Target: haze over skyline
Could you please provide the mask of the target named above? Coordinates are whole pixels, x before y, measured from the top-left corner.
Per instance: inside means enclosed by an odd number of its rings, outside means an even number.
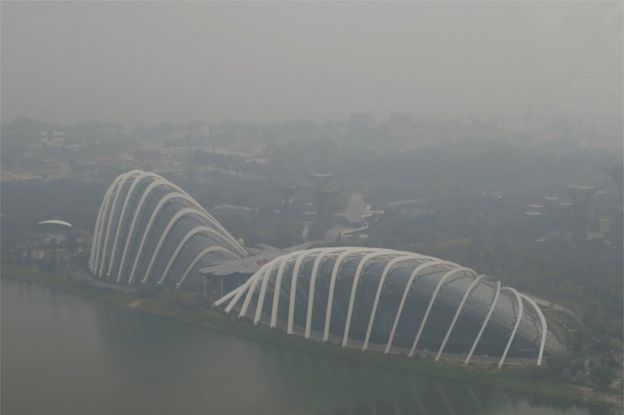
[[[344,119],[354,112],[371,112],[382,118],[395,111],[437,116],[525,115],[529,104],[533,115],[565,115],[622,121],[623,6],[621,2],[545,2],[287,3],[123,3],[2,2],[1,24],[2,121],[27,115],[48,121],[66,123],[92,119],[127,124],[198,120],[214,123],[230,120],[276,122],[304,119]]]

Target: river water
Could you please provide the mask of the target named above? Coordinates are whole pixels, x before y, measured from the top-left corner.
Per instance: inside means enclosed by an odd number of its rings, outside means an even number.
[[[134,310],[97,302],[32,283],[1,279],[1,411],[2,415],[57,414],[105,415],[116,414],[151,415],[160,414],[410,414],[449,415],[494,414],[550,415],[555,414],[578,415],[607,413],[599,409],[593,409],[511,393],[475,384],[454,382],[322,357],[271,345],[223,335],[168,319]]]

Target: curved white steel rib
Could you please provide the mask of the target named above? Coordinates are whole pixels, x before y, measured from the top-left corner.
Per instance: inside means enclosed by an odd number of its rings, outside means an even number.
[[[365,266],[374,258],[385,256],[389,256],[404,255],[400,252],[387,250],[380,250],[366,255],[361,259],[356,270],[353,281],[352,286],[345,325],[345,328],[343,334],[342,347],[346,347],[348,344],[352,315],[358,283]]]
[[[298,276],[300,268],[304,260],[311,255],[319,254],[320,250],[316,249],[316,250],[303,251],[306,252],[298,257],[293,268],[293,271],[291,279],[291,286],[289,302],[289,307],[287,329],[287,334],[293,334],[294,316],[295,304],[297,284]]]
[[[335,254],[342,252],[346,248],[334,249],[330,249],[319,254],[315,260],[312,271],[310,279],[310,283],[307,310],[305,332],[304,337],[309,339],[311,330],[311,322],[313,313],[313,309],[315,292],[315,285],[317,277],[318,272],[322,262],[325,256]]]
[[[153,266],[157,258],[161,248],[164,242],[168,236],[171,230],[176,224],[179,220],[186,216],[192,215],[194,214],[203,217],[202,212],[197,209],[195,207],[182,209],[175,214],[170,220],[163,232],[152,254],[152,256],[147,269],[144,275],[142,282],[146,284],[147,278],[148,279]],[[217,237],[223,238],[222,235],[214,231],[211,232]],[[208,227],[204,227],[203,230],[213,230]]]
[[[113,185],[110,185],[105,193],[99,208],[95,226],[92,239],[90,257],[89,266],[90,264],[90,269],[93,273],[94,270],[96,258],[98,251],[99,235],[103,220],[104,213],[108,205],[108,201]]]
[[[248,254],[246,251],[230,233],[206,210],[191,196],[186,192],[178,186],[166,179],[159,175],[155,175],[158,182],[169,187],[174,190],[186,196],[185,200],[192,204],[203,212],[205,213],[207,220],[213,224],[216,228],[220,230],[227,239],[239,250],[242,256],[247,256]]]
[[[106,260],[107,249],[109,240],[109,236],[114,218],[114,214],[118,205],[119,196],[127,180],[131,178],[135,174],[139,172],[138,170],[133,170],[123,175],[121,180],[119,181],[118,190],[114,195],[113,200],[108,219],[102,252],[102,257],[101,263],[97,272],[99,277],[102,277]]]
[[[281,283],[286,266],[290,259],[295,258],[299,256],[304,255],[304,251],[296,251],[285,256],[282,260],[279,266],[274,289],[274,293],[272,301],[272,309],[270,323],[270,327],[272,328],[276,327],[278,307],[279,307],[279,300],[281,288]],[[291,277],[292,280],[292,274]]]
[[[453,330],[459,316],[469,296],[473,290],[479,282],[485,275],[481,275],[475,278],[466,291],[463,297],[444,338],[435,358],[436,361],[440,359],[448,340]]]
[[[97,233],[93,236],[93,243],[92,243],[95,247],[93,266],[92,272],[96,272],[97,268],[99,265],[101,246],[102,235],[106,222],[109,208],[112,202],[112,196],[113,190],[111,186],[102,203],[101,217],[99,219],[99,225],[97,229]]]
[[[179,243],[166,266],[158,282],[159,285],[163,283],[171,267],[181,251],[192,237],[200,234],[204,234],[218,237],[221,235],[212,228],[205,226],[196,226],[187,233],[184,237]],[[235,254],[228,250],[224,248],[222,249],[231,255],[235,256]]]
[[[108,223],[108,219],[110,214],[110,209],[112,202],[113,193],[115,192],[119,182],[123,177],[119,175],[108,188],[105,194],[102,202],[101,207],[103,206],[102,215],[100,218],[100,225],[97,233],[94,237],[96,248],[94,266],[93,272],[97,274],[97,269],[99,268],[101,253],[103,234],[104,230]]]
[[[292,252],[278,257],[266,264],[238,288],[233,290],[214,303],[216,307],[227,303],[224,311],[228,314],[245,293],[246,297],[238,317],[246,316],[252,298],[257,298],[253,320],[254,324],[258,324],[267,305],[271,305],[270,318],[266,325],[276,328],[281,294],[289,296],[287,334],[293,334],[294,315],[297,298],[297,279],[306,259],[313,259],[307,305],[305,337],[309,339],[314,308],[315,282],[321,272],[325,258],[334,257],[331,274],[324,273],[322,278],[330,278],[325,314],[325,323],[321,340],[327,341],[331,331],[331,311],[333,307],[335,287],[342,267],[351,255],[361,255],[356,259],[357,267],[352,284],[349,304],[342,345],[347,347],[349,339],[349,331],[356,293],[360,277],[371,260],[378,257],[387,257],[378,281],[374,304],[368,322],[368,326],[363,350],[369,343],[384,283],[392,274],[394,267],[404,261],[418,261],[418,265],[411,272],[404,289],[385,348],[384,353],[388,353],[391,349],[406,302],[415,280],[429,270],[438,266],[435,272],[443,272],[437,282],[409,352],[409,356],[413,357],[432,311],[443,287],[450,282],[452,277],[460,273],[459,279],[467,278],[471,279],[462,296],[436,355],[435,360],[439,360],[470,298],[485,276],[476,274],[472,269],[439,259],[406,252],[359,247],[328,247]],[[504,363],[523,317],[523,300],[532,301],[529,297],[518,293],[511,288],[503,287],[497,281],[493,299],[465,361],[469,363],[490,320],[496,310],[501,291],[507,290],[515,297],[518,305],[516,319],[504,352],[498,364],[500,368]],[[547,329],[545,318],[537,305],[533,301],[533,306],[542,323],[540,350],[537,365],[541,364],[546,341]],[[291,285],[288,293],[281,293],[281,284],[288,267],[292,265]],[[269,284],[274,288],[271,304],[265,304]]]
[[[518,306],[518,313],[515,324],[503,354],[498,364],[498,368],[501,368],[503,365],[518,328],[523,315],[523,303],[522,299],[519,294],[515,289],[508,287],[504,287],[500,290],[506,290],[511,292],[515,296]]]
[[[226,307],[224,312],[229,313],[231,310],[237,303],[243,294],[246,293],[246,296],[238,317],[242,317],[246,314],[252,297],[255,292],[258,283],[262,280],[264,273],[276,263],[277,258],[265,264],[257,271],[244,283],[238,288],[229,293],[225,297],[230,297],[232,293],[236,293],[234,297]],[[221,299],[214,304],[220,303],[222,299]]]
[[[267,267],[265,265],[255,274],[247,281],[252,283],[248,287],[246,292],[246,296],[242,306],[239,312],[239,318],[245,315],[247,311],[251,297],[255,291],[258,282],[260,278],[258,274],[259,273],[263,274]],[[226,308],[226,312],[230,313],[229,312],[232,308],[237,302],[244,290],[241,290],[240,294],[237,294],[232,301]]]
[[[181,199],[194,206],[203,213],[203,218],[221,234],[221,238],[241,256],[248,256],[247,252],[233,236],[208,212],[189,195],[176,185],[156,174],[139,170],[132,170],[116,177],[112,184],[108,187],[99,208],[90,249],[89,266],[92,272],[101,277],[104,273],[109,276],[117,270],[115,277],[119,283],[125,269],[130,240],[134,238],[134,231],[138,219],[144,209],[146,201],[154,189],[160,186],[165,186],[176,191]],[[137,187],[147,179],[153,180],[147,188],[143,190],[142,196],[135,209],[129,232],[122,235],[122,225],[127,222],[130,202],[137,196]],[[116,258],[120,255],[118,251],[122,251],[122,259],[117,268]],[[120,238],[123,242],[123,250],[119,250]],[[137,258],[143,254],[142,249],[137,252]],[[129,188],[125,185],[132,180]],[[130,284],[133,277],[133,272],[129,280]],[[113,249],[109,251],[111,244]]]
[[[115,213],[118,207],[121,202],[120,195],[127,181],[131,179],[141,171],[139,170],[133,170],[119,176],[115,182],[116,185],[109,197],[110,201],[110,207],[106,216],[105,219],[106,232],[100,235],[102,239],[101,244],[102,244],[100,262],[96,271],[98,276],[102,276],[106,262],[108,252],[109,240],[114,236],[110,234],[111,228],[116,217]]]
[[[123,179],[123,175],[117,177],[109,187],[105,195],[104,199],[105,199],[102,203],[104,206],[104,210],[101,217],[100,228],[98,232],[97,237],[94,237],[96,243],[96,247],[94,267],[93,271],[96,275],[101,261],[102,242],[104,230],[108,223],[109,216],[112,203],[113,193],[117,187],[120,180]]]
[[[389,353],[391,347],[393,342],[396,331],[407,296],[414,280],[425,270],[434,266],[457,267],[454,263],[442,260],[435,260],[433,261],[427,262],[420,265],[411,273],[403,293],[393,324],[384,352],[385,354]]]
[[[274,260],[264,265],[253,275],[249,279],[244,285],[248,287],[247,290],[247,294],[244,301],[239,314],[239,318],[245,315],[253,294],[259,281],[262,277],[269,266],[273,266]],[[226,308],[226,312],[230,313],[229,312],[232,308],[237,302],[244,290],[241,290],[241,292],[235,296],[235,297]]]
[[[273,267],[280,263],[281,257],[279,257],[270,262],[271,266],[267,267],[265,271],[261,275],[262,283],[259,295],[258,301],[257,301],[255,314],[253,322],[256,324],[258,323],[261,317],[261,312],[264,305],[264,301],[266,293],[267,286],[273,272]],[[251,295],[248,294],[248,296],[246,299],[246,304],[249,297],[250,300],[252,295],[253,297],[254,292],[250,290]]]
[[[166,194],[159,202],[155,208],[146,227],[142,237],[139,249],[136,254],[134,263],[129,280],[129,284],[132,282],[138,258],[143,254],[142,249],[146,238],[153,225],[155,219],[168,201],[175,199],[180,199],[188,202],[204,213],[204,217],[220,231],[222,239],[227,240],[227,243],[235,249],[242,256],[247,256],[247,252],[234,239],[212,216],[184,191],[172,183],[156,175],[156,180],[149,185],[145,190],[141,199],[137,205],[130,229],[124,248],[118,278],[118,282],[123,272],[125,265],[125,259],[127,255],[130,244],[130,240],[134,234],[134,228],[148,198],[154,190],[161,186],[167,186],[178,191]]]
[[[136,176],[135,176],[133,181],[125,195],[123,204],[117,225],[112,249],[111,256],[108,266],[107,275],[110,276],[112,268],[116,254],[116,250],[119,238],[119,236],[122,224],[125,219],[128,206],[129,202],[132,198],[135,190],[137,186],[143,179],[151,177],[159,177],[152,173],[145,172],[141,172]],[[119,275],[116,280],[119,281]]]
[[[537,361],[537,366],[541,366],[544,349],[547,336],[547,322],[543,313],[539,307],[535,302],[535,301],[528,296],[524,294],[520,294],[521,298],[529,302],[529,304],[533,307],[537,314],[540,320],[542,328],[541,333],[541,338],[538,356]]]
[[[239,287],[231,292],[235,294],[224,310],[228,315],[231,310],[236,304],[242,295],[248,287],[251,280],[250,278],[249,280]],[[224,297],[215,303],[215,305],[219,306],[221,301],[225,302],[229,298],[229,294]]]
[[[408,356],[412,358],[415,351],[420,338],[427,322],[428,317],[432,308],[436,298],[442,286],[447,279],[451,276],[459,272],[465,271],[474,275],[477,274],[469,268],[465,267],[460,267],[451,270],[444,274],[440,279],[433,293],[420,326]]]
[[[362,348],[362,350],[367,350],[377,309],[380,296],[387,276],[394,266],[401,262],[419,260],[423,260],[423,257],[417,254],[407,255],[401,256],[394,258],[387,263],[383,271],[379,280],[377,289],[368,325],[367,330]]]
[[[501,288],[501,284],[500,281],[497,281],[497,286],[494,297],[492,303],[484,320],[482,324],[475,340],[463,364],[468,364],[470,361],[474,352],[475,352],[476,348],[487,325],[496,306],[499,296]]]
[[[176,290],[182,285],[185,280],[187,276],[193,268],[201,259],[207,255],[212,253],[219,252],[225,254],[229,254],[235,258],[239,257],[230,251],[226,249],[219,246],[211,246],[201,251],[188,266],[182,276],[176,284]]]
[[[184,194],[177,192],[173,193],[169,193],[162,198],[156,206],[153,211],[148,221],[139,244],[138,250],[135,255],[135,259],[130,273],[129,282],[130,285],[134,279],[134,276],[139,260],[143,253],[143,248],[149,234],[152,229],[154,222],[160,213],[162,209],[168,201],[178,198],[183,198]]]
[[[90,248],[89,265],[91,271],[93,271],[95,261],[95,257],[97,241],[99,230],[101,226],[102,218],[104,210],[105,211],[109,196],[112,191],[112,184],[107,189],[103,197],[99,207],[94,228],[91,246]]]
[[[217,307],[223,305],[226,301],[230,300],[237,294],[245,287],[245,282],[244,284],[232,290],[222,297],[213,303],[213,306]],[[210,249],[212,248],[207,248]]]
[[[145,242],[154,224],[154,222],[166,204],[171,200],[175,199],[188,200],[186,195],[182,193],[176,192],[174,193],[169,193],[163,197],[153,211],[151,216],[143,233],[139,247],[135,256],[134,264],[130,275],[129,284],[133,281],[139,259],[142,255]],[[186,214],[194,213],[203,218],[206,218],[204,211],[194,207],[179,210],[172,218],[161,236],[159,243],[161,243],[177,220]],[[142,281],[145,282],[153,264],[160,245],[158,245],[152,256],[148,269]],[[226,237],[219,232],[214,231],[214,234],[228,245],[229,245],[236,249]],[[185,212],[182,214],[179,212]]]
[[[167,184],[160,180],[156,180],[151,183],[148,186],[144,191],[140,200],[136,207],[129,230],[127,238],[126,237],[120,264],[117,280],[119,282],[123,274],[125,267],[125,262],[131,242],[135,235],[134,230],[138,219],[143,211],[145,203],[154,190]],[[143,236],[149,231],[147,226]],[[137,251],[136,256],[140,255],[141,251]],[[175,194],[182,194],[180,193],[172,193]],[[128,283],[131,283],[130,278]]]
[[[325,316],[325,323],[322,341],[326,342],[328,340],[330,327],[335,283],[337,275],[344,260],[351,255],[364,253],[372,251],[371,249],[358,247],[359,248],[351,248],[346,250],[340,254],[334,263],[330,280],[329,292]]]

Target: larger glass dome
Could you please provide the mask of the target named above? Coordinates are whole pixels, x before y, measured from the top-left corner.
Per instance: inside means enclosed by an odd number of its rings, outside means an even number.
[[[442,357],[459,359],[468,364],[476,354],[483,361],[497,362],[500,367],[508,357],[519,359],[535,358],[540,366],[544,354],[563,350],[563,343],[550,331],[544,314],[532,298],[480,275],[471,269],[433,257],[400,251],[360,247],[332,247],[303,250],[280,256],[265,265],[244,284],[214,303],[229,313],[236,309],[238,316],[291,334],[362,349],[413,356],[428,355],[438,360]]]

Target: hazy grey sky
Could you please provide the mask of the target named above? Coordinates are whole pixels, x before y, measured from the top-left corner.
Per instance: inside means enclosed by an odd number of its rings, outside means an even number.
[[[392,112],[441,115],[523,114],[530,102],[532,114],[568,114],[599,118],[622,116],[623,7],[621,2],[501,2],[328,3],[76,2],[1,2],[1,92],[3,121],[22,114],[60,123],[94,119],[126,123],[199,120],[210,122],[233,120],[267,121],[343,119],[353,112],[373,112],[381,118]]]

